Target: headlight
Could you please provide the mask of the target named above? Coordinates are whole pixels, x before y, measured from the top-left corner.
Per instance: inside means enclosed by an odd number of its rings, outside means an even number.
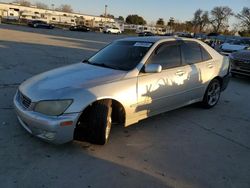
[[[73,100],[58,100],[54,101],[42,101],[38,102],[35,106],[34,111],[47,115],[52,116],[57,116],[63,114],[70,105],[72,104]]]

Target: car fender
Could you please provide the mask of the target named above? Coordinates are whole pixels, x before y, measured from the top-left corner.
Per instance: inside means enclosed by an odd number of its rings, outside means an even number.
[[[104,84],[90,88],[86,89],[80,89],[74,92],[71,92],[70,96],[74,95],[73,97],[75,100],[72,104],[65,112],[66,113],[82,112],[83,111],[90,105],[99,100],[107,99],[111,99],[116,101],[120,103],[123,107],[125,111],[126,115],[126,118],[130,118],[130,117],[135,115],[135,111],[137,102],[137,89],[136,85],[137,81],[137,77],[133,77],[135,78],[129,78],[109,83]]]

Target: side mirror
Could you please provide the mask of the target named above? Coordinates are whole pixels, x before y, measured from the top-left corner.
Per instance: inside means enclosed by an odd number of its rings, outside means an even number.
[[[145,65],[144,70],[145,73],[160,73],[162,70],[162,66],[158,64],[148,64],[150,65]]]

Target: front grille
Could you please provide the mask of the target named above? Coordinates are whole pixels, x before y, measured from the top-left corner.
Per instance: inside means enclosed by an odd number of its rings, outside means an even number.
[[[27,97],[24,95],[19,91],[18,94],[19,100],[22,105],[27,109],[31,106],[31,100]]]
[[[250,62],[239,60],[233,60],[232,63],[233,66],[238,67],[241,69],[247,70],[250,71]]]

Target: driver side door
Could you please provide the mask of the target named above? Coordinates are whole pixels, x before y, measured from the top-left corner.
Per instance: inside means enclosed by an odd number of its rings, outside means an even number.
[[[186,65],[182,65],[181,47],[178,41],[170,41],[159,45],[148,60],[145,66],[149,64],[158,64],[162,66],[162,71],[159,73],[146,73],[142,70],[138,77],[137,85],[137,89],[138,99],[136,111],[143,118],[157,114],[165,111],[170,110],[182,105],[186,102],[186,98],[182,95],[185,92],[186,88],[185,84],[189,78],[190,73],[192,69]]]

